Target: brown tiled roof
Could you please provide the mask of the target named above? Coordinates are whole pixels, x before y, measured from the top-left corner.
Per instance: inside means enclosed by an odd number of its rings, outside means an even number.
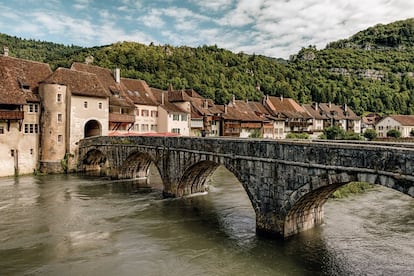
[[[168,100],[168,92],[159,89],[151,88],[151,90],[155,99],[157,104],[161,107],[165,109],[168,113],[189,113],[172,103]],[[164,92],[164,103],[162,103],[162,95]]]
[[[364,123],[366,125],[376,125],[376,124],[380,119],[381,121],[381,116],[379,114],[373,113],[371,113],[363,117],[362,118],[362,123]]]
[[[80,63],[76,62],[72,64],[71,70],[76,70],[91,73],[96,75],[104,88],[112,95],[109,100],[110,104],[111,105],[125,107],[135,107],[133,102],[127,95],[127,88],[121,83],[123,82],[117,83],[114,77],[112,71],[106,68],[95,66],[88,64]]]
[[[209,116],[217,114],[222,112],[214,104],[212,100],[208,99],[204,99],[200,97],[201,98],[195,97],[197,98],[191,98],[191,105],[192,113],[194,113],[198,115],[199,116]]]
[[[123,84],[127,89],[127,94],[130,99],[136,104],[149,105],[153,105],[153,106],[157,105],[156,100],[153,95],[151,89],[148,85],[144,80],[131,79],[127,78],[121,78],[121,81]]]
[[[43,81],[44,83],[59,84],[65,85],[69,87],[72,94],[76,95],[85,96],[106,98],[112,95],[105,89],[103,87],[95,74],[63,68],[57,68],[55,72]]]
[[[304,104],[302,105],[306,112],[313,118],[319,120],[325,120],[329,119],[325,114],[324,116],[321,112],[321,109],[319,108],[319,104]]]
[[[345,108],[345,107],[337,105],[330,103],[321,103],[320,102],[319,107],[320,108],[322,113],[330,118],[334,118],[336,120],[341,120],[345,119],[356,120],[360,118],[353,112],[353,110],[348,107]],[[344,110],[346,109],[347,111]]]
[[[52,73],[49,64],[37,62],[9,57],[0,56],[0,104],[5,104],[20,105],[29,102],[39,102],[38,89],[39,83]]]
[[[267,96],[266,98],[266,102],[269,107],[271,110],[274,116],[278,116],[282,115],[289,118],[300,118],[309,119],[311,118],[309,114],[305,111],[305,109],[300,106],[297,102],[290,98],[277,97],[271,96]]]
[[[186,91],[185,89],[185,93],[189,96],[193,98],[196,98],[205,99],[200,95],[194,90],[192,89],[187,89]]]
[[[389,117],[395,120],[401,124],[401,125],[406,126],[414,126],[414,115],[390,115]]]
[[[241,100],[236,100],[227,105],[227,113],[222,112],[224,113],[222,115],[224,119],[232,120],[236,120],[248,122],[262,122],[264,118],[262,118],[255,113],[250,107],[248,102]]]
[[[168,97],[170,102],[178,102],[189,101],[191,100],[191,96],[190,96],[183,90],[175,90],[171,91],[168,91]]]

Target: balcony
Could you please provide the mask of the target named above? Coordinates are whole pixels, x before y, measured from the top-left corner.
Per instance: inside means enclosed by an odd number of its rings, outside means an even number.
[[[124,114],[113,113],[109,113],[109,122],[116,123],[134,123],[135,121],[135,117],[134,115]]]
[[[0,111],[0,120],[20,120],[24,119],[24,112],[22,111]]]

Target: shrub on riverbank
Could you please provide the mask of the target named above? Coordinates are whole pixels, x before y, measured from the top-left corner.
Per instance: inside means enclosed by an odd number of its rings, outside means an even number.
[[[364,182],[352,182],[348,184],[341,187],[334,192],[331,197],[337,199],[347,197],[353,194],[359,194],[371,189],[375,186],[371,184]]]

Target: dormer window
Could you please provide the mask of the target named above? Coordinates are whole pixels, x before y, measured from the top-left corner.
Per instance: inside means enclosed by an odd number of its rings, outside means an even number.
[[[30,89],[30,85],[29,84],[24,82],[20,79],[18,79],[18,82],[21,89],[28,90]]]

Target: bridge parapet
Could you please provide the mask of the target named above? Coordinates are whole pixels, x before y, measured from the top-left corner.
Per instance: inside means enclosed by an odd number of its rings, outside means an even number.
[[[219,165],[223,165],[236,176],[249,196],[256,213],[256,221],[258,232],[276,234],[284,237],[292,235],[321,223],[323,218],[323,205],[329,196],[340,186],[353,181],[363,181],[386,186],[414,197],[414,146],[389,143],[339,142],[277,140],[253,139],[133,136],[129,137],[95,137],[82,140],[79,144],[79,171],[89,166],[106,166],[110,175],[116,178],[130,178],[147,176],[150,162],[156,165],[163,181],[165,195],[180,196],[205,190],[207,179]]]

